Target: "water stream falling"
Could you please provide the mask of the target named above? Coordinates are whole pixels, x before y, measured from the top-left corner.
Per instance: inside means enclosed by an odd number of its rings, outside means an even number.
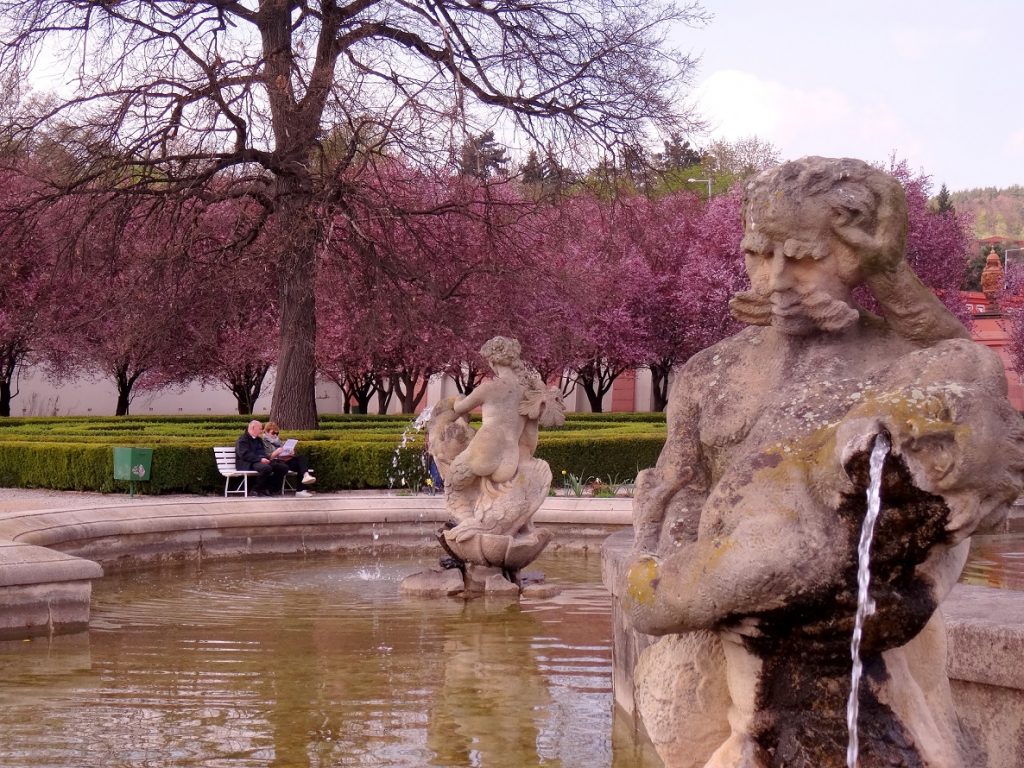
[[[405,475],[405,468],[400,465],[402,454],[410,442],[426,427],[430,420],[432,412],[432,406],[428,406],[421,411],[409,426],[403,431],[399,445],[395,448],[392,458],[390,471],[388,475],[388,489],[394,489],[397,481],[402,489],[408,486],[409,480]]]
[[[890,449],[890,442],[885,434],[880,433],[875,440],[870,457],[869,486],[867,492],[867,511],[862,527],[858,550],[858,602],[851,644],[852,667],[851,686],[847,716],[849,735],[847,755],[847,768],[857,768],[859,746],[858,742],[859,686],[863,668],[860,656],[860,646],[865,619],[876,611],[874,601],[869,597],[870,574],[870,551],[875,523],[880,512],[881,500],[880,496],[883,464]]]

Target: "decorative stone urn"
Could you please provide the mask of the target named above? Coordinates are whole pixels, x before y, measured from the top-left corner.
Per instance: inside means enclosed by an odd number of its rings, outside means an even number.
[[[756,177],[745,190],[743,250],[752,287],[732,300],[732,314],[751,327],[691,358],[675,375],[667,413],[668,437],[656,467],[640,473],[635,491],[633,553],[618,571],[624,632],[665,637],[644,650],[630,672],[642,721],[668,768],[844,768],[847,764],[847,707],[851,689],[851,640],[858,603],[858,543],[866,510],[867,455],[877,435],[884,433],[893,445],[880,475],[882,507],[872,542],[868,615],[859,649],[865,672],[854,697],[858,704],[859,768],[979,768],[962,743],[945,673],[941,602],[961,574],[972,532],[1000,521],[1022,488],[1024,424],[1007,400],[1003,365],[993,352],[970,341],[966,330],[915,276],[904,259],[907,219],[904,193],[898,181],[862,162],[812,157],[781,165]],[[859,307],[853,290],[872,293],[881,314]]]
[[[551,534],[533,527],[531,519],[549,493],[552,476],[548,463],[534,457],[540,426],[558,426],[564,423],[565,409],[558,391],[546,386],[540,376],[521,361],[518,341],[498,336],[485,343],[479,352],[496,374],[464,397],[444,400],[433,408],[428,428],[428,446],[444,481],[446,506],[451,521],[439,534],[440,543],[452,558],[444,564],[464,574],[464,589],[470,592],[519,591],[519,571],[535,559],[548,544]],[[411,577],[402,586],[406,592],[435,592],[431,585],[442,579],[449,589],[457,584],[452,576],[428,572]],[[468,424],[468,414],[479,406],[483,422],[478,432]]]

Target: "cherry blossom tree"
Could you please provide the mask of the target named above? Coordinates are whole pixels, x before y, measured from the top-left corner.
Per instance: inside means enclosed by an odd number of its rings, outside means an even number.
[[[584,390],[592,411],[600,413],[604,396],[621,373],[640,364],[645,356],[637,297],[644,288],[640,279],[643,264],[638,249],[637,235],[647,214],[649,204],[644,198],[636,197],[626,200],[603,201],[589,194],[581,194],[564,202],[549,225],[553,235],[547,239],[544,255],[548,279],[540,295],[547,305],[537,314],[547,326],[536,329],[535,335],[550,333],[546,346],[550,350],[561,341],[560,355],[571,374],[569,379]]]
[[[928,204],[932,178],[923,172],[912,173],[906,161],[892,159],[887,170],[902,183],[907,197],[909,225],[907,239],[907,261],[924,284],[933,290],[952,313],[966,325],[970,327],[970,314],[960,296],[959,291],[967,272],[972,238],[970,216],[951,210],[935,210]]]
[[[489,3],[457,0],[325,0],[321,3],[204,1],[170,9],[159,1],[0,0],[0,80],[19,75],[36,61],[42,48],[59,51],[76,86],[49,108],[32,113],[15,110],[12,139],[29,145],[40,136],[61,134],[78,162],[69,164],[68,191],[99,188],[131,195],[246,198],[263,207],[264,219],[279,221],[277,294],[281,325],[272,415],[287,428],[315,428],[316,256],[331,236],[324,224],[349,213],[381,159],[397,156],[435,166],[453,155],[467,133],[480,134],[500,120],[538,143],[590,152],[592,147],[632,143],[653,128],[668,133],[691,124],[679,91],[686,86],[695,62],[665,46],[665,32],[676,23],[702,24],[708,18],[697,3],[594,0]]]
[[[222,202],[203,212],[190,239],[188,256],[193,279],[201,286],[183,317],[187,339],[185,354],[177,359],[176,369],[167,371],[169,378],[180,382],[191,380],[222,384],[235,396],[238,414],[251,414],[262,391],[267,374],[276,357],[279,321],[275,292],[277,263],[270,243],[276,234],[269,228],[237,258],[225,259],[220,254],[226,250],[231,252],[238,230],[246,228],[245,218],[256,214],[235,202]]]
[[[167,382],[165,371],[181,369],[181,359],[187,355],[187,336],[185,319],[200,287],[182,255],[182,235],[189,230],[160,211],[135,201],[113,200],[104,208],[102,217],[85,213],[90,220],[83,224],[68,220],[64,234],[72,243],[77,256],[72,269],[62,269],[60,278],[73,287],[69,300],[62,306],[60,319],[64,332],[51,338],[45,355],[50,375],[59,378],[98,372],[111,378],[117,389],[116,415],[127,415],[137,391],[165,386]]]
[[[50,253],[45,243],[45,230],[40,223],[18,215],[23,208],[31,205],[30,199],[41,192],[29,177],[17,170],[2,170],[0,174],[0,238],[5,243],[4,258],[0,264],[0,416],[11,416],[11,399],[17,395],[18,374],[35,350],[43,344],[50,327],[52,316],[49,311],[61,297],[62,292],[55,278]]]
[[[331,275],[318,300],[326,303],[318,318],[328,343],[317,345],[320,369],[360,401],[359,408],[375,392],[381,408],[394,396],[409,413],[421,403],[430,376],[443,372],[450,374],[462,392],[468,392],[483,376],[484,367],[476,352],[491,335],[510,332],[515,322],[505,310],[514,304],[518,289],[511,284],[531,263],[529,226],[523,225],[534,209],[514,182],[473,178],[448,172],[421,173],[397,162],[383,168],[366,202],[350,208],[347,218],[336,226],[334,240],[324,251],[322,269]]]

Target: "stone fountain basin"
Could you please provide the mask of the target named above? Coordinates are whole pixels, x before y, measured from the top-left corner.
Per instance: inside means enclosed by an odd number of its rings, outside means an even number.
[[[105,498],[73,508],[10,512],[0,515],[0,640],[78,632],[88,627],[92,580],[112,571],[156,565],[164,562],[316,552],[371,552],[381,554],[438,549],[433,533],[446,519],[443,496],[394,496],[377,493],[320,494],[312,499],[274,498],[231,499],[192,497],[169,500]],[[547,498],[533,521],[554,534],[552,549],[598,550],[604,537],[631,524],[631,499]]]

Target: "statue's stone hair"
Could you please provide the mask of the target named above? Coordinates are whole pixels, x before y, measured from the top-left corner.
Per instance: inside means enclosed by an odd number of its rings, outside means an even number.
[[[547,388],[540,375],[521,359],[521,345],[516,339],[500,336],[495,336],[484,343],[480,350],[480,355],[491,365],[503,365],[513,369],[520,384],[529,392],[542,392]]]
[[[906,198],[901,184],[892,176],[860,160],[849,158],[806,157],[776,166],[757,175],[746,185],[743,204],[744,222],[802,200],[816,198],[822,200],[832,210],[834,227],[851,225],[871,236],[878,236],[880,226],[887,230],[887,235],[901,238],[899,246],[901,252],[905,243],[905,226],[891,227],[892,218],[906,220]]]
[[[521,346],[516,339],[500,336],[495,336],[483,344],[480,350],[480,355],[491,364],[503,365],[518,368],[522,366],[521,356]]]

